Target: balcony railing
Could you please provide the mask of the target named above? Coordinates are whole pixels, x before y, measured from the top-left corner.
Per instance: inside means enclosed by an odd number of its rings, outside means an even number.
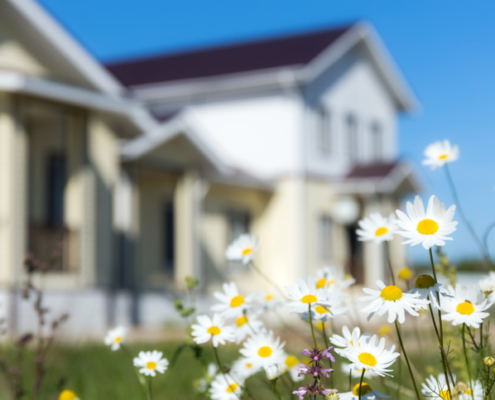
[[[29,234],[29,247],[30,255],[36,262],[42,270],[49,272],[71,272],[77,270],[79,266],[80,252],[80,236],[78,231],[71,230],[66,227],[36,224],[31,224]]]

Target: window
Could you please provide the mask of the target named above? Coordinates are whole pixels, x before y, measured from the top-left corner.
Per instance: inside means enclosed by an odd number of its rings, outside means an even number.
[[[326,155],[330,152],[331,148],[331,121],[330,114],[326,108],[320,107],[318,111],[319,120],[318,133],[318,146],[321,152]]]
[[[373,122],[371,126],[371,139],[372,161],[383,161],[384,152],[383,133],[381,125],[377,122]]]
[[[175,227],[174,221],[175,217],[175,213],[173,201],[168,201],[164,204],[163,211],[163,263],[165,271],[170,274],[173,274],[174,270],[175,262],[175,235],[174,231]]]
[[[325,261],[329,260],[331,255],[332,227],[332,222],[329,216],[321,216],[319,222],[319,237],[320,245],[319,251],[321,259]]]
[[[230,236],[230,243],[236,239],[243,234],[249,233],[250,223],[250,217],[249,213],[240,211],[229,212]]]
[[[346,119],[346,128],[348,148],[348,157],[351,162],[357,162],[359,155],[358,140],[358,136],[357,121],[355,115],[349,115]]]
[[[64,196],[66,180],[66,162],[64,154],[51,154],[48,159],[47,184],[47,221],[49,225],[56,226],[63,226],[64,222]]]

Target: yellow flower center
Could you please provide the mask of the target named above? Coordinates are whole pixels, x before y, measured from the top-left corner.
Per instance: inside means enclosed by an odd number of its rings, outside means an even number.
[[[448,155],[446,154],[442,154],[444,155],[440,155],[439,158],[440,160],[444,160],[448,158]]]
[[[246,316],[242,316],[238,318],[237,317],[236,323],[238,327],[240,327],[247,323],[248,321],[248,320]]]
[[[439,396],[440,394],[440,397],[444,400],[451,400],[450,394],[448,390],[442,390],[444,391],[440,391]]]
[[[381,227],[379,228],[375,231],[375,235],[377,236],[381,236],[389,232],[389,229],[385,227]]]
[[[471,395],[472,393],[473,392],[469,389],[467,389],[464,393],[468,395]]]
[[[320,305],[315,308],[315,311],[320,314],[328,313],[330,311],[330,307],[327,308],[321,305]]]
[[[220,334],[221,331],[219,327],[215,326],[212,326],[207,329],[207,332],[212,335],[216,335]]]
[[[238,387],[238,384],[234,383],[232,384],[231,384],[227,387],[226,391],[229,393],[231,393],[235,392]]]
[[[252,368],[252,364],[250,363],[246,363],[246,368]]]
[[[384,336],[390,333],[391,332],[391,328],[387,325],[382,326],[379,330],[379,334],[382,336]]]
[[[286,366],[290,369],[296,366],[299,362],[299,361],[296,356],[290,355],[285,359],[285,362]]]
[[[466,315],[471,315],[475,310],[475,309],[471,302],[467,301],[466,301],[462,303],[460,303],[457,307],[457,311],[459,314]]]
[[[77,395],[73,392],[69,390],[65,390],[61,392],[59,396],[59,400],[75,400],[77,399]]]
[[[438,223],[431,219],[424,219],[419,222],[417,226],[417,230],[420,234],[427,235],[431,235],[436,233],[437,232],[439,228]]]
[[[372,390],[369,384],[363,382],[360,388],[360,384],[359,383],[355,385],[352,391],[352,392],[354,396],[358,396],[360,395],[362,396],[371,392]]]
[[[377,363],[377,361],[374,355],[371,354],[366,352],[362,352],[358,357],[359,361],[363,364],[370,366],[375,366]]]
[[[239,295],[232,298],[230,304],[231,307],[238,307],[245,303],[243,302],[245,301],[243,296],[241,296]]]
[[[152,361],[148,361],[146,365],[149,370],[154,370],[157,366],[158,365],[154,362]]]
[[[115,338],[114,341],[116,343],[120,343],[122,341],[122,337],[120,336],[119,336]]]
[[[391,285],[384,288],[383,288],[380,295],[384,300],[389,301],[395,301],[401,299],[403,294],[401,290],[398,286]]]
[[[274,299],[274,295],[270,294],[265,297],[265,301],[269,301]]]
[[[264,358],[269,357],[272,353],[272,349],[268,346],[263,346],[259,348],[258,353],[259,356]]]
[[[322,278],[317,281],[316,286],[319,289],[325,288],[325,286],[330,286],[335,283],[335,280],[328,280],[328,282],[326,278]]]
[[[400,270],[398,275],[399,279],[408,281],[408,280],[412,279],[413,275],[413,273],[409,268],[405,267]]]
[[[242,252],[242,256],[244,256],[248,255],[252,252],[252,248],[245,248]]]
[[[416,288],[425,289],[432,287],[435,285],[435,281],[433,277],[429,275],[422,275],[417,278],[415,285]]]
[[[312,295],[306,295],[302,297],[301,302],[305,303],[306,304],[310,304],[316,302],[317,300],[316,296]]]

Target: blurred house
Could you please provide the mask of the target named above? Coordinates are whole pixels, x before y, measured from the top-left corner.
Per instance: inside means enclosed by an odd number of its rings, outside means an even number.
[[[241,233],[250,232],[262,241],[255,261],[264,272],[282,286],[332,263],[357,278],[359,283],[371,282],[386,275],[383,255],[375,244],[360,244],[355,235],[356,221],[374,210],[387,214],[395,210],[404,196],[419,189],[410,167],[398,159],[397,115],[412,110],[416,100],[371,26],[361,23],[338,28],[101,65],[33,0],[0,0],[0,284],[3,291],[0,300],[14,328],[27,326],[31,317],[15,289],[25,278],[22,259],[30,252],[48,271],[36,279],[47,291],[47,302],[58,311],[71,311],[74,329],[95,331],[115,322],[157,324],[174,316],[170,301],[183,286],[184,276],[198,276],[206,293],[224,281],[235,280],[243,290],[270,289],[250,268],[225,260],[225,247]],[[405,258],[398,241],[391,244],[394,264],[401,267]]]

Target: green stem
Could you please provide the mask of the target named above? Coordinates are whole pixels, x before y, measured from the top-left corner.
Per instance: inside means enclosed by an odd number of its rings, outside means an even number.
[[[229,387],[230,385],[222,366],[221,363],[218,352],[217,348],[214,345],[213,348],[215,356],[215,357],[219,370],[222,375],[223,376],[227,386]],[[236,394],[239,400],[241,400],[241,398],[240,396]],[[234,392],[235,394],[235,391]]]
[[[445,164],[444,167],[447,180],[451,190],[454,201],[456,205],[456,209],[461,217],[478,246],[488,268],[490,270],[492,266],[491,260],[489,256],[486,248],[483,243],[479,238],[474,229],[468,220],[462,209],[456,188],[451,175],[447,164]]]
[[[325,322],[322,322],[322,334],[326,348],[327,350],[330,346],[326,332],[326,327]],[[333,374],[330,374],[330,384],[332,388],[334,387],[333,376]],[[328,358],[329,365],[333,370],[333,365],[331,360]]]
[[[315,349],[318,348],[316,338],[315,336],[313,323],[312,316],[311,304],[308,304],[309,320],[310,325]]]
[[[358,390],[359,390],[359,400],[361,400],[362,392],[362,385],[364,377],[364,375],[366,370],[363,366],[363,371],[361,375],[360,382]]]
[[[463,349],[466,365],[468,376],[469,381],[468,386],[471,390],[472,399],[474,400],[474,388],[470,387],[472,386],[471,374],[467,354],[465,336],[465,331],[466,325],[467,324],[463,323],[462,331],[462,335]]]
[[[275,392],[278,398],[278,400],[281,400],[281,396],[278,388],[277,381],[279,379],[275,379],[274,382],[274,386]]]
[[[390,249],[389,245],[387,241],[384,241],[384,243],[385,255],[387,259],[393,285],[395,286],[396,284],[395,279],[395,275],[392,266],[390,254]]]
[[[417,400],[421,400],[419,393],[413,373],[407,354],[404,347],[401,335],[399,329],[398,324],[396,319],[395,321],[395,325],[400,345],[410,373],[411,378],[417,398]]]
[[[149,400],[151,400],[153,399],[152,382],[152,378],[150,375],[148,378],[148,389],[149,397],[148,395]]]
[[[353,390],[352,389],[352,368],[350,368],[349,375],[349,391]]]

